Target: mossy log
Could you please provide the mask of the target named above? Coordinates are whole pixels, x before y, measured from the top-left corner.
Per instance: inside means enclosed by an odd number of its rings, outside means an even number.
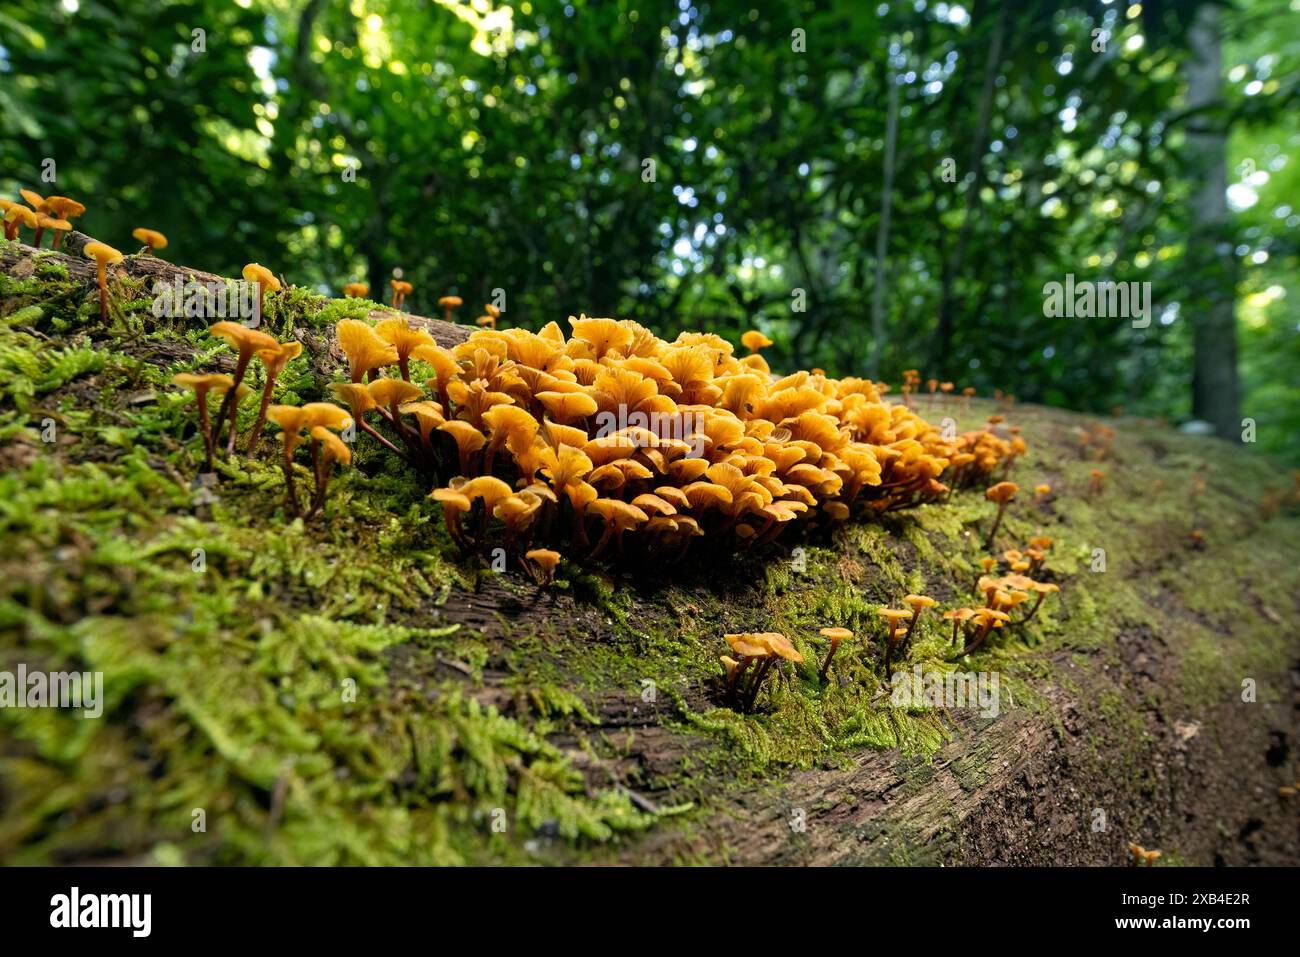
[[[1051,535],[1047,574],[1061,589],[1028,624],[1001,634],[955,668],[1000,678],[997,715],[969,707],[895,704],[879,664],[883,630],[875,608],[924,591],[946,608],[969,602],[993,510],[979,493],[734,555],[703,550],[678,564],[562,565],[558,588],[538,589],[517,569],[456,551],[419,478],[363,438],[316,521],[286,518],[273,434],[251,455],[219,461],[215,500],[196,504],[191,485],[203,459],[190,404],[167,386],[174,372],[225,367],[226,354],[197,321],[155,319],[145,290],[152,279],[213,276],[140,255],[119,266],[109,323],[99,323],[92,263],[8,242],[0,246],[0,667],[102,672],[103,715],[94,719],[62,710],[0,708],[0,863],[764,863],[1127,864],[1129,841],[1165,852],[1159,864],[1300,864],[1295,801],[1300,702],[1300,519],[1294,506],[1289,476],[1249,451],[1135,419],[1107,420],[1116,437],[1104,450],[1078,441],[1093,419],[1045,407],[919,399],[918,411],[976,427],[994,410],[1018,424],[1030,447],[1009,476],[1023,487],[997,534],[999,550]],[[333,321],[391,311],[290,289],[270,301],[267,327],[310,345],[282,376],[282,401],[318,401],[340,362],[328,347]],[[717,679],[724,632],[782,631],[805,655],[743,716],[725,708]],[[921,625],[900,668],[951,671],[948,623],[934,614]],[[821,683],[819,627],[854,629]],[[471,329],[423,319],[441,343],[460,341]]]

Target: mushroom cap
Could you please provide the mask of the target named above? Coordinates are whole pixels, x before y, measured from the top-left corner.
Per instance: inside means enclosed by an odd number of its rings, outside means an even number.
[[[904,597],[904,603],[908,605],[918,612],[924,608],[931,607],[937,604],[936,600],[928,596],[910,594]]]
[[[479,476],[466,482],[459,490],[471,500],[481,499],[489,510],[493,510],[498,503],[512,496],[514,492],[508,484],[493,476]]]
[[[361,282],[352,282],[344,285],[342,290],[345,297],[354,298],[363,298],[367,296],[369,292],[369,287],[367,283]]]
[[[910,609],[894,609],[884,607],[877,609],[877,614],[893,622],[908,620],[912,617],[913,613]]]
[[[44,204],[46,210],[65,220],[78,217],[85,213],[86,207],[79,202],[63,196],[50,196],[45,199]]]
[[[649,517],[642,509],[634,505],[615,499],[607,499],[599,498],[587,504],[587,511],[592,512],[603,519],[608,524],[613,524],[618,531],[635,527],[648,521]]]
[[[226,320],[215,323],[208,329],[209,333],[224,340],[232,348],[242,354],[251,354],[259,350],[278,349],[281,344],[271,335],[236,322]]]
[[[257,263],[249,263],[243,267],[241,275],[246,281],[259,283],[267,293],[281,290],[281,284],[274,274],[267,268]]]
[[[228,375],[216,373],[178,373],[172,377],[171,382],[176,385],[192,389],[200,395],[212,389],[223,391],[229,389],[233,384],[233,379]]]
[[[548,549],[540,548],[530,550],[525,553],[525,558],[536,563],[545,571],[549,571],[557,566],[561,560],[561,556],[559,552]]]
[[[407,319],[397,316],[381,320],[375,327],[374,331],[379,338],[393,346],[397,352],[399,359],[408,357],[418,348],[422,346],[436,347],[436,343],[432,336],[424,329],[413,328]]]
[[[327,459],[347,464],[351,463],[351,451],[347,444],[334,433],[323,426],[316,426],[310,429],[310,437],[321,444],[321,448]]]
[[[550,416],[561,422],[571,421],[592,415],[598,410],[598,404],[594,398],[584,392],[571,392],[543,391],[536,394],[535,398],[541,402]]]
[[[647,513],[667,516],[676,514],[676,507],[657,494],[644,493],[632,499],[632,505]]]
[[[961,607],[943,613],[942,617],[946,620],[966,621],[975,616],[975,610],[968,607]]]
[[[36,228],[39,222],[37,214],[26,206],[15,203],[9,206],[5,211],[4,220],[10,223],[20,220],[29,228]]]
[[[517,437],[521,439],[530,440],[540,430],[540,423],[524,408],[514,405],[496,405],[483,413],[482,420],[489,428],[494,439],[500,434],[502,442]]]
[[[132,237],[140,242],[157,249],[162,249],[167,247],[168,243],[167,237],[162,233],[158,231],[146,228],[138,228],[132,231]]]
[[[504,521],[508,526],[522,528],[529,522],[541,505],[541,499],[534,494],[515,493],[499,501],[493,508],[493,514]]]
[[[998,503],[1004,503],[1010,501],[1014,494],[1019,490],[1019,486],[1014,483],[1005,481],[995,484],[986,490],[986,498],[991,501]]]
[[[124,257],[121,252],[101,242],[89,242],[83,248],[83,255],[87,258],[93,259],[102,264],[115,264],[123,261]]]
[[[19,192],[24,201],[34,210],[42,208],[45,203],[44,197],[34,191],[23,188],[20,188]]]
[[[446,432],[452,436],[461,452],[467,454],[477,451],[486,443],[486,436],[470,423],[463,420],[456,419],[447,421],[437,427],[439,431]]]
[[[277,375],[289,361],[298,357],[302,351],[302,343],[297,340],[291,340],[276,346],[258,350],[256,354],[266,367],[269,373]]]
[[[374,328],[359,320],[343,319],[336,325],[335,334],[338,345],[348,358],[351,375],[354,381],[369,371],[398,362],[398,351],[378,335]]]
[[[455,308],[463,305],[463,301],[461,297],[453,295],[448,295],[439,298],[437,305],[442,309]]]
[[[774,654],[784,659],[800,664],[804,659],[803,655],[795,649],[794,645],[781,633],[761,633],[757,638]]]
[[[413,287],[411,283],[406,281],[394,279],[389,281],[394,291],[401,295],[408,295],[413,291]]]
[[[845,521],[849,518],[850,510],[848,505],[839,501],[828,501],[822,506],[822,510],[835,521]]]
[[[842,627],[826,627],[819,630],[819,634],[830,639],[835,643],[852,638],[854,633],[850,630]]]
[[[754,352],[758,351],[773,344],[773,341],[761,332],[757,330],[749,330],[744,333],[741,338],[742,345]]]
[[[67,231],[72,229],[72,224],[65,219],[55,218],[48,215],[38,215],[38,225],[42,228],[46,228],[61,231]]]
[[[754,658],[765,658],[770,656],[771,651],[767,644],[761,640],[761,636],[753,633],[740,633],[736,634],[725,634],[724,639],[731,649],[737,654],[743,657]]]
[[[473,502],[461,491],[450,488],[441,488],[432,490],[429,497],[441,503],[445,511],[450,511],[455,513],[468,512]]]
[[[301,407],[305,416],[305,427],[310,428],[321,426],[336,431],[340,431],[352,424],[353,420],[348,411],[337,405],[325,402],[314,402],[305,404]]]
[[[365,384],[348,382],[349,383],[330,383],[329,388],[334,395],[348,404],[354,414],[359,416],[375,408],[376,402]]]
[[[422,389],[402,379],[385,376],[369,382],[368,389],[372,397],[378,405],[387,407],[417,400],[425,396]]]

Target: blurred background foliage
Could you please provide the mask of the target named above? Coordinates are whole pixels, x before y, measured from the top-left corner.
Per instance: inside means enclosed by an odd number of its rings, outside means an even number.
[[[734,0],[559,2],[535,0],[8,0],[0,12],[0,191],[13,197],[20,186],[77,197],[90,207],[79,227],[126,250],[137,225],[166,231],[173,260],[231,275],[251,260],[326,292],[363,278],[381,300],[396,267],[416,286],[408,308],[432,315],[439,295],[462,294],[468,322],[497,288],[506,294],[506,323],[534,328],[578,312],[638,319],[663,336],[701,327],[733,338],[753,326],[774,338],[773,368],[822,367],[832,374],[873,373],[897,381],[903,369],[1073,409],[1170,417],[1255,418],[1261,448],[1300,463],[1300,289],[1297,285],[1299,0],[1124,3]],[[1073,273],[1077,280],[1151,281],[1155,320],[1144,330],[1123,320],[1046,318],[1043,286]],[[1239,366],[1242,397],[1194,398],[1194,379]],[[1195,94],[1197,17],[1202,51],[1212,48],[1210,99]],[[1197,342],[1196,327],[1218,301],[1230,322]],[[56,186],[40,180],[44,161],[56,162]]]

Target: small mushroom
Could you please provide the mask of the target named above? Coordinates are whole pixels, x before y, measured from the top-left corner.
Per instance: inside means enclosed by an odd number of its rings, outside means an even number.
[[[407,318],[394,317],[380,321],[374,328],[375,334],[382,340],[391,345],[397,354],[397,362],[401,378],[409,383],[409,360],[413,352],[425,346],[436,348],[436,342],[428,332],[422,329],[413,328]]]
[[[773,345],[773,341],[760,331],[756,330],[748,330],[741,337],[742,345],[752,353],[758,354],[762,349]]]
[[[71,230],[72,225],[69,221],[48,215],[41,212],[38,216],[38,227],[36,236],[34,240],[34,245],[39,248],[42,233],[46,229],[54,230],[54,237],[51,243],[51,249],[56,248],[56,244],[60,234]]]
[[[555,570],[561,559],[560,553],[549,549],[540,548],[527,551],[525,557],[530,574],[539,585],[544,586],[550,585],[554,580]],[[535,567],[537,574],[532,574]]]
[[[449,295],[438,298],[438,307],[444,310],[444,317],[447,322],[453,322],[453,311],[464,303],[460,296]]]
[[[298,357],[303,349],[300,341],[293,340],[276,346],[258,350],[256,354],[266,367],[266,375],[258,414],[248,439],[246,450],[250,453],[254,450],[261,435],[273,390],[278,377],[289,361]]]
[[[898,632],[901,622],[911,620],[915,613],[910,609],[879,608],[876,613],[888,621],[889,632],[884,655],[884,669],[886,676],[888,676],[895,645],[899,643],[900,639]]]
[[[830,639],[830,648],[819,669],[819,679],[824,682],[828,669],[840,643],[853,637],[853,632],[845,628],[839,627],[827,627],[820,629],[819,634]]]
[[[393,291],[393,309],[401,309],[406,296],[410,294],[413,290],[412,284],[406,281],[394,279],[389,281]]]
[[[380,368],[397,363],[398,359],[397,350],[377,334],[376,330],[361,320],[345,319],[337,324],[335,332],[337,343],[347,357],[351,381],[355,383],[361,382],[365,376]]]
[[[147,254],[151,256],[155,255],[155,250],[160,250],[166,248],[168,244],[167,238],[162,232],[146,228],[137,228],[132,233],[133,238],[146,245]]]
[[[922,595],[908,594],[903,600],[912,610],[912,615],[903,638],[905,642],[909,640],[924,609],[938,604],[935,599]]]
[[[345,298],[366,298],[369,293],[369,287],[367,283],[361,282],[352,282],[344,285],[342,290]]]
[[[1000,525],[1007,505],[1012,499],[1020,486],[1008,481],[1004,481],[996,484],[986,490],[986,499],[997,504],[998,508],[997,514],[988,536],[986,546],[991,548]]]
[[[58,196],[46,197],[44,204],[45,210],[52,216],[63,222],[67,222],[84,214],[87,208],[81,203],[66,197]],[[50,227],[56,229],[51,248],[58,249],[64,233],[70,231],[71,223],[66,228],[56,225]]]
[[[257,263],[249,263],[243,267],[242,276],[245,281],[257,283],[258,289],[258,316],[264,315],[264,298],[267,291],[275,292],[281,290],[281,284],[274,274],[268,269]]]
[[[311,427],[310,434],[313,445],[313,461],[315,468],[316,488],[312,505],[305,517],[309,519],[323,507],[329,480],[334,462],[340,462],[346,465],[351,462],[351,450],[336,434],[323,425]]]
[[[225,420],[229,415],[230,421],[230,434],[227,446],[227,456],[234,452],[237,421],[234,412],[235,391],[242,382],[252,356],[261,350],[279,349],[280,344],[275,338],[263,332],[233,321],[220,321],[208,328],[211,334],[222,339],[238,353],[233,379],[236,389],[229,390],[219,410],[215,423],[214,437],[219,441]]]
[[[486,444],[486,436],[471,424],[462,420],[457,419],[447,421],[437,427],[439,431],[447,432],[455,441],[459,453],[460,473],[468,476],[472,471],[470,464],[471,457],[481,449]]]
[[[286,485],[286,513],[292,516],[297,515],[298,511],[297,497],[294,483],[292,459],[294,450],[302,440],[302,432],[310,414],[302,407],[283,405],[273,405],[267,409],[267,418],[280,428],[283,446],[282,468],[284,473]]]
[[[13,241],[18,239],[18,229],[22,226],[35,230],[39,228],[39,218],[36,212],[21,204],[13,204],[5,211],[4,218],[5,228],[4,233],[5,239]]]
[[[214,468],[214,437],[212,432],[207,401],[208,393],[213,390],[224,391],[231,389],[234,383],[230,376],[222,374],[208,374],[180,373],[172,377],[171,383],[194,390],[199,412],[200,429],[204,440],[206,459],[206,472],[211,473]]]
[[[98,242],[89,242],[83,249],[83,255],[87,258],[94,259],[97,264],[97,278],[100,296],[100,315],[101,321],[107,321],[107,290],[106,271],[107,265],[122,262],[124,258],[122,253],[106,244]],[[227,392],[227,402],[233,398],[234,389]],[[220,428],[220,416],[217,421],[218,433]]]
[[[432,490],[430,497],[441,504],[445,525],[449,534],[459,547],[467,548],[467,541],[460,522],[460,516],[469,512],[472,506],[471,499],[458,489],[449,487]]]
[[[635,528],[649,521],[649,517],[642,509],[617,499],[597,499],[586,506],[586,513],[595,515],[603,521],[605,526],[602,535],[589,558],[598,557],[612,539],[622,552],[622,535],[628,528]]]

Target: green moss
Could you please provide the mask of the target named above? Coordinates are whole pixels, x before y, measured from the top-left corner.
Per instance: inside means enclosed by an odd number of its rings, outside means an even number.
[[[271,455],[220,460],[216,504],[196,507],[189,484],[203,460],[190,398],[167,386],[175,371],[209,368],[226,350],[193,324],[155,319],[141,284],[119,280],[108,324],[100,326],[97,299],[43,256],[26,280],[0,275],[0,435],[9,458],[0,477],[0,665],[103,671],[105,718],[92,721],[60,710],[0,710],[0,860],[28,863],[114,858],[172,863],[467,863],[612,859],[641,831],[668,819],[685,836],[756,789],[771,789],[795,770],[850,767],[868,750],[888,753],[909,794],[933,789],[933,757],[955,734],[973,735],[976,747],[949,767],[963,789],[989,781],[979,723],[958,725],[943,709],[895,707],[880,660],[883,626],[875,611],[911,592],[933,594],[945,609],[971,601],[991,509],[977,490],[956,492],[946,504],[807,535],[760,554],[702,558],[669,570],[606,571],[565,564],[561,588],[539,591],[513,570],[497,575],[454,551],[419,479],[363,440],[353,467],[336,475],[324,516],[310,524],[283,516],[283,475]],[[997,551],[1043,533],[1056,539],[1047,568],[1061,585],[1028,626],[1001,633],[976,655],[951,664],[950,632],[935,610],[923,619],[900,666],[998,672],[1004,710],[1055,716],[1041,686],[1070,687],[1070,669],[1124,668],[1120,641],[1163,640],[1173,648],[1174,673],[1157,690],[1188,706],[1239,694],[1242,677],[1260,677],[1260,700],[1273,701],[1292,652],[1286,626],[1296,612],[1292,580],[1275,570],[1295,567],[1300,536],[1294,514],[1261,526],[1253,506],[1276,473],[1251,456],[1208,456],[1202,442],[1134,424],[1118,434],[1102,494],[1088,493],[1089,470],[1056,413],[1015,409],[1031,447],[1011,475],[1024,489],[1047,480],[1057,492],[1048,506],[1023,493],[1008,513]],[[806,660],[770,683],[750,716],[724,709],[716,683],[725,632],[772,629],[788,635]],[[885,863],[935,862],[957,827],[945,800],[927,822],[875,817],[853,835]],[[267,296],[266,329],[282,337],[365,316],[379,304],[291,289]],[[1113,690],[1083,704],[1133,744],[1110,759],[1131,764],[1146,733],[1140,703]],[[326,384],[306,354],[279,377],[277,401],[319,400]],[[852,628],[824,683],[817,678],[827,624]],[[1185,487],[1194,468],[1207,488],[1191,510]],[[630,787],[653,792],[658,814],[628,796]],[[1094,549],[1106,550],[1106,571],[1092,571]],[[45,418],[56,422],[56,441],[41,441]],[[715,854],[686,851],[683,860],[714,862]],[[256,410],[250,401],[239,414],[246,431]],[[1204,549],[1191,548],[1192,527],[1203,529]],[[990,409],[975,402],[970,423]]]

